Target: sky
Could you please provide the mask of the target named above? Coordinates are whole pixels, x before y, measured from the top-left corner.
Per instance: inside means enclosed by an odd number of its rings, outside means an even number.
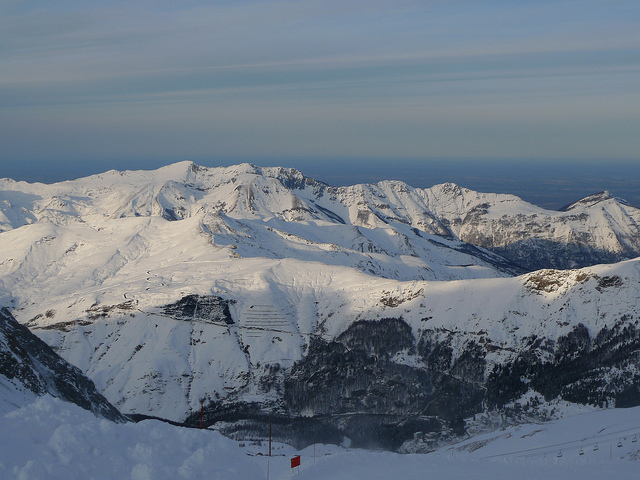
[[[367,0],[185,1],[0,0],[0,177],[52,181],[112,169],[154,168],[183,159],[211,166],[249,161],[261,165],[295,166],[327,159],[339,165],[342,158],[367,168],[375,162],[452,160],[565,161],[640,161],[640,3],[636,0],[499,1],[455,0]]]

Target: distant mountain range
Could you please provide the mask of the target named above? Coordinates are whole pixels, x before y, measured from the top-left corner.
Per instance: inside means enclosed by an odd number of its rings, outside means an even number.
[[[606,406],[640,404],[638,367],[640,275],[640,251],[639,211],[605,192],[582,199],[560,211],[544,210],[511,195],[477,193],[449,183],[419,190],[397,181],[335,188],[309,178],[294,169],[256,167],[246,164],[225,168],[204,168],[185,161],[155,171],[111,172],[49,186],[0,179],[0,304],[94,381],[98,389],[121,411],[196,423],[197,416],[189,417],[205,398],[208,422],[260,435],[270,414],[280,436],[302,444],[320,433],[333,442],[348,436],[357,444],[399,449],[422,431],[425,445],[464,430],[467,421],[479,412],[506,412],[510,418],[536,414],[536,406],[555,399]]]

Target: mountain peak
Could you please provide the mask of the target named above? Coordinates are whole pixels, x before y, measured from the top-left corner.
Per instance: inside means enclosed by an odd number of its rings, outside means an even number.
[[[613,199],[621,203],[626,204],[624,200],[614,197],[611,194],[608,190],[604,190],[604,191],[589,195],[577,201],[565,206],[560,209],[560,211],[569,211],[579,207],[590,207],[602,202]]]
[[[192,180],[195,174],[204,168],[197,165],[191,161],[183,161],[165,166],[157,170],[157,172],[161,177],[167,176],[174,180],[184,182],[188,182]]]
[[[440,191],[440,192],[444,194],[456,196],[462,193],[463,189],[458,185],[450,182],[440,184],[432,186],[432,189],[436,189]]]

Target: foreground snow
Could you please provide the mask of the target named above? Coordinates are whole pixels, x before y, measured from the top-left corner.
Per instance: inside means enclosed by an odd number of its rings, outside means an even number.
[[[30,405],[9,413],[0,419],[0,478],[7,479],[131,479],[135,480],[156,479],[252,479],[262,478],[262,470],[238,448],[237,444],[216,432],[179,428],[157,421],[147,421],[136,424],[118,424],[98,419],[91,413],[71,404],[49,397],[42,397]]]
[[[401,455],[385,452],[374,452],[323,445],[311,446],[300,452],[285,445],[274,445],[272,458],[266,458],[267,444],[242,444],[223,437],[217,432],[180,428],[156,421],[120,425],[95,418],[90,412],[50,397],[42,397],[31,404],[0,417],[0,479],[157,479],[264,479],[298,478],[303,479],[448,479],[452,478],[493,479],[572,479],[637,478],[640,442],[633,442],[634,435],[640,434],[640,408],[591,412],[540,425],[523,425],[473,437],[457,445],[426,455]],[[290,458],[301,454],[299,474],[290,470]],[[597,441],[599,450],[592,450]]]

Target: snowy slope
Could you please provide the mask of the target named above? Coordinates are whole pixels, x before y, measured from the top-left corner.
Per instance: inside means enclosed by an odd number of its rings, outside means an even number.
[[[629,409],[619,409],[599,410],[584,408],[579,412],[567,412],[563,418],[548,422],[514,425],[492,432],[476,435],[440,449],[436,453],[441,456],[458,456],[515,463],[528,461],[559,464],[588,464],[621,460],[640,460],[640,421],[637,417],[638,407]],[[563,410],[563,405],[556,405],[559,411]]]
[[[218,432],[202,431],[176,427],[157,421],[147,421],[140,423],[117,424],[95,418],[92,414],[73,405],[46,396],[20,409],[0,417],[0,477],[7,479],[51,480],[56,479],[126,479],[145,480],[209,478],[223,480],[235,478],[251,480],[263,478],[261,468],[239,449],[237,443],[222,437]]]
[[[637,299],[640,295],[640,262],[635,261],[577,271],[536,273],[517,278],[450,282],[400,282],[367,276],[344,267],[330,267],[290,260],[277,261],[236,260],[233,264],[196,262],[188,263],[189,271],[175,271],[171,266],[159,271],[143,270],[141,276],[128,284],[78,290],[73,297],[60,296],[56,302],[47,302],[46,309],[66,313],[59,321],[57,312],[48,319],[41,303],[26,306],[18,313],[39,335],[87,373],[113,402],[126,412],[150,413],[178,420],[197,407],[200,397],[217,398],[237,394],[247,398],[264,398],[267,393],[256,391],[256,381],[268,373],[268,365],[277,363],[287,368],[301,358],[313,333],[329,339],[335,338],[356,321],[402,316],[418,339],[426,330],[449,343],[456,358],[472,340],[491,347],[486,370],[490,371],[492,364],[508,361],[534,337],[553,339],[569,334],[578,324],[584,324],[594,335],[628,315],[629,323],[636,326],[640,315]],[[234,301],[229,307],[234,324],[195,317],[187,321],[166,315],[157,305],[169,304],[186,292],[217,295]],[[599,278],[620,277],[620,285],[601,289]],[[420,364],[419,358],[400,360]]]
[[[637,409],[591,412],[545,424],[513,426],[494,433],[475,436],[427,455],[407,455],[351,449],[319,444],[299,451],[285,445],[273,444],[273,457],[267,457],[267,444],[239,443],[221,436],[218,432],[177,427],[151,420],[135,424],[119,425],[97,419],[81,408],[44,396],[34,403],[0,417],[0,476],[5,479],[62,479],[66,480],[128,478],[139,480],[156,480],[189,478],[232,479],[269,479],[282,480],[288,478],[370,480],[396,478],[410,480],[426,478],[439,479],[461,478],[502,480],[525,479],[599,480],[605,478],[631,479],[637,477],[639,448],[633,441],[640,432]],[[298,454],[301,458],[299,473],[291,470],[290,459]],[[582,447],[584,455],[577,454]],[[598,451],[593,449],[597,441]]]
[[[454,184],[442,184],[419,192],[424,198],[424,203],[456,236],[464,241],[487,248],[530,270],[545,268],[574,268],[601,263],[611,263],[640,255],[640,209],[631,206],[621,199],[613,197],[606,191],[580,200],[559,211],[546,210],[528,203],[513,195],[481,193],[462,188]]]
[[[479,479],[595,479],[611,478],[630,479],[637,477],[640,442],[633,442],[640,434],[640,423],[637,419],[638,408],[632,409],[589,412],[548,423],[513,426],[494,432],[476,436],[426,455],[401,455],[385,452],[373,452],[316,447],[316,461],[313,460],[313,446],[301,451],[300,479],[383,479],[392,478],[415,479],[427,478],[440,479],[460,478]],[[287,468],[276,463],[275,467],[285,472]]]

